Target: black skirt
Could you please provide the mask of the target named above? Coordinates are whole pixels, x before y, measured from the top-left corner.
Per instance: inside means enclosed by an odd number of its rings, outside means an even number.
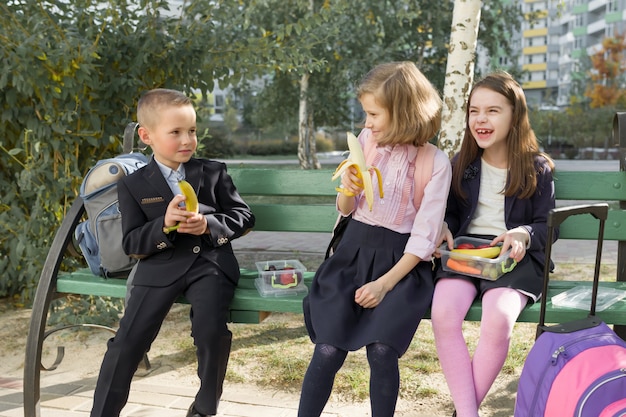
[[[316,273],[309,293],[303,302],[304,318],[311,340],[317,344],[328,344],[347,351],[354,351],[373,343],[382,343],[394,348],[400,357],[407,350],[420,321],[431,304],[434,287],[432,264],[426,261],[421,262],[388,293],[376,308],[363,308],[354,301],[355,291],[363,285],[378,278],[390,270],[403,255],[410,234],[401,234],[382,227],[378,227],[351,220],[341,241],[334,254],[322,263]]]

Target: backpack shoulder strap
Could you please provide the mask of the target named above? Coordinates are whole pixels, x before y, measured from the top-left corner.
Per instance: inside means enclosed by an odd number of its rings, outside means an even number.
[[[417,210],[420,206],[423,197],[424,189],[432,177],[432,173],[434,166],[434,160],[438,147],[428,142],[419,148],[416,157],[414,175],[415,180],[414,203]],[[359,140],[363,135],[364,147],[364,155],[369,164],[372,158],[372,153],[376,147],[375,141],[368,139],[371,133],[370,129],[363,128],[359,135]]]
[[[364,144],[363,149],[364,155],[367,163],[370,163],[373,156],[372,152],[376,150],[376,143],[374,140],[370,140],[371,130],[367,128],[363,128],[360,133],[358,137],[359,141],[363,141]]]
[[[434,165],[434,159],[438,148],[436,146],[428,142],[421,147],[419,147],[415,161],[415,168],[414,175],[415,181],[414,200],[414,204],[417,210],[420,207],[424,192],[424,189],[432,177],[432,173]]]

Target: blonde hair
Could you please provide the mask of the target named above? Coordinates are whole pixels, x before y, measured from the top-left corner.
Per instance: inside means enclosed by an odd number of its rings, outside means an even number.
[[[176,90],[159,88],[147,91],[138,101],[137,110],[137,120],[140,126],[149,128],[154,126],[159,117],[158,112],[164,108],[172,106],[177,107],[189,105],[193,105],[192,100],[183,93]]]
[[[388,111],[390,119],[390,126],[377,141],[379,145],[413,144],[415,146],[421,146],[437,134],[441,125],[441,114],[442,100],[437,90],[421,72],[414,63],[406,61],[380,64],[365,75],[357,89],[357,95],[359,99],[365,94],[372,94],[378,104]]]

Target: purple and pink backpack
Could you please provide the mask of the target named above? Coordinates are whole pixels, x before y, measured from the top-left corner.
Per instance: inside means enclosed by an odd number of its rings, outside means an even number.
[[[626,416],[626,343],[620,338],[603,322],[599,322],[597,326],[570,333],[559,333],[545,332],[540,335],[527,357],[519,381],[514,417],[607,417]]]
[[[565,218],[575,214],[589,213],[600,220],[597,255],[589,317],[585,319],[551,326],[544,326],[546,300],[543,296],[538,329],[540,333],[526,359],[518,385],[514,417],[626,417],[626,343],[595,314],[599,275],[600,258],[604,225],[608,212],[608,204],[595,204],[590,206],[563,207],[552,210],[548,218],[548,243],[546,250],[546,259],[550,259],[553,228],[559,225]],[[548,267],[546,267],[543,294],[547,294],[548,280]]]

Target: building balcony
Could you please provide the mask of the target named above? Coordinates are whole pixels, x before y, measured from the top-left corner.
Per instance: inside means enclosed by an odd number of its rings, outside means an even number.
[[[605,9],[608,2],[607,0],[593,0],[589,2],[588,7],[588,11],[591,12],[601,8]]]
[[[606,21],[602,19],[588,25],[587,28],[587,34],[591,35],[599,32],[604,33],[607,26]]]

